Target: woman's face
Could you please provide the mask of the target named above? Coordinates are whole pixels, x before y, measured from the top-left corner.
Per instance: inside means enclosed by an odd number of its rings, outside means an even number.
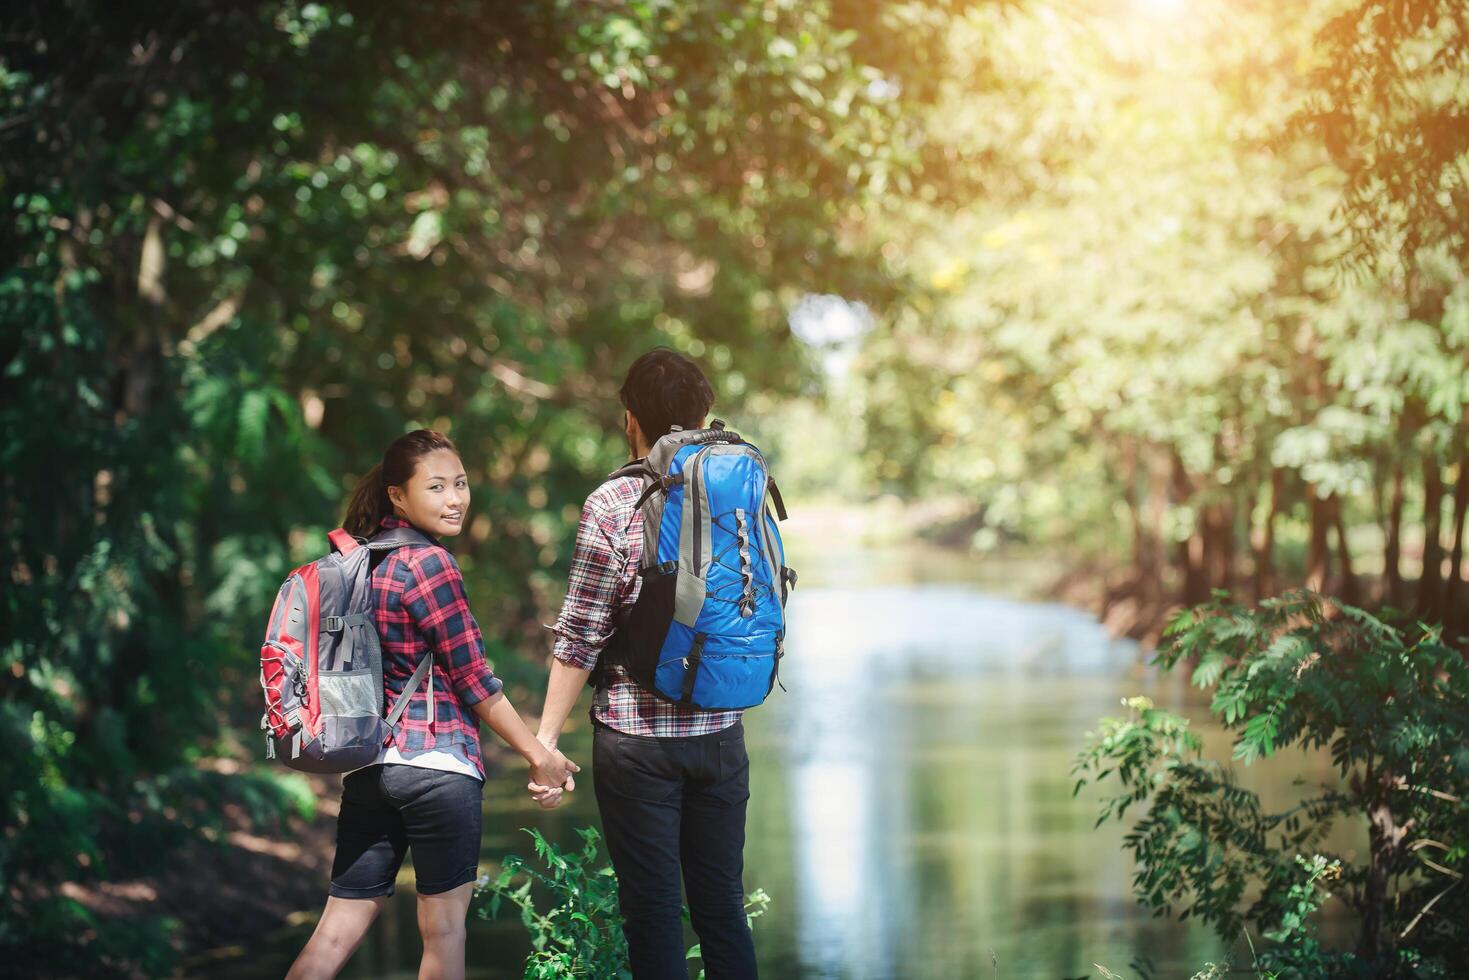
[[[387,492],[396,514],[420,530],[436,537],[456,535],[462,530],[470,500],[470,492],[462,463],[458,455],[444,448],[420,457],[414,473],[404,485],[387,487]]]

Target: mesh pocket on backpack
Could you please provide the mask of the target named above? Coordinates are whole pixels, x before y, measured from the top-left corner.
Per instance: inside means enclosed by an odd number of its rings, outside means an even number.
[[[319,675],[318,686],[321,714],[342,717],[359,717],[381,715],[383,695],[381,685],[373,671],[367,670],[342,673],[323,673]]]

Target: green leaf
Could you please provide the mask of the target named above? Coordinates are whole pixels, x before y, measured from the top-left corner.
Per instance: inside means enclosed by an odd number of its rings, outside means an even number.
[[[270,406],[269,397],[265,391],[257,389],[244,392],[240,399],[237,414],[237,427],[236,452],[240,457],[254,464],[259,462],[264,454]]]

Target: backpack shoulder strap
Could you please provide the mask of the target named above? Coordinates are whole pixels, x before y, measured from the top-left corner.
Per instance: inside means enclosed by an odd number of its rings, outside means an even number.
[[[433,660],[433,653],[432,649],[423,656],[405,685],[399,697],[386,718],[387,725],[390,729],[395,726],[408,706],[409,700],[428,674]]]
[[[357,538],[342,528],[337,528],[328,533],[329,541],[335,550],[344,555],[349,553],[361,545],[361,539]]]
[[[367,540],[366,545],[370,550],[377,552],[385,552],[409,545],[432,545],[433,541],[421,532],[413,528],[400,527],[386,530]]]
[[[778,516],[781,521],[787,520],[788,516],[782,496],[774,479],[769,477],[767,485],[768,491],[775,505]]]
[[[414,545],[432,546],[434,542],[426,535],[412,527],[398,527],[379,533],[367,541],[366,546],[375,553],[374,558],[398,548]],[[386,717],[386,723],[390,729],[396,725],[406,709],[410,699],[428,675],[432,665],[433,653],[431,649],[420,660],[390,712]]]
[[[661,475],[644,459],[624,465],[608,474],[607,480],[630,476],[635,476],[654,479],[658,479]]]

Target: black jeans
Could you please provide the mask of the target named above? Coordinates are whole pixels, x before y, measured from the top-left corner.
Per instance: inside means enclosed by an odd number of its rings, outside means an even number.
[[[680,873],[687,893],[693,928],[699,937],[704,967],[709,980],[744,980],[757,977],[753,940],[745,917],[742,875],[749,765],[741,722],[721,731],[701,736],[657,738],[627,735],[597,723],[592,757],[595,790],[612,863],[618,877],[620,906],[635,980],[688,980],[681,914]]]

